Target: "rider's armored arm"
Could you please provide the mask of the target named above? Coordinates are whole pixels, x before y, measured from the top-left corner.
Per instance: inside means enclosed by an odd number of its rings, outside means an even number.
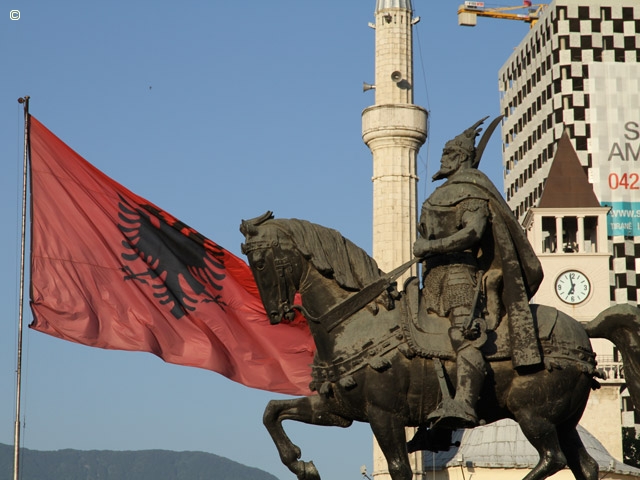
[[[414,246],[414,255],[420,257],[424,257],[430,254],[440,254],[458,252],[462,252],[478,245],[487,227],[489,216],[488,206],[483,202],[482,207],[470,209],[465,209],[460,222],[460,229],[449,235],[438,238],[426,239],[421,237],[416,242]]]

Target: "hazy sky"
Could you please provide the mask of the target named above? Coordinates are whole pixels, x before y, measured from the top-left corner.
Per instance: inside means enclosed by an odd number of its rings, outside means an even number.
[[[374,20],[375,0],[167,1],[110,2],[7,0],[0,11],[0,51],[3,63],[0,93],[1,214],[5,224],[0,236],[0,294],[2,309],[0,344],[0,443],[13,444],[22,151],[22,109],[16,98],[31,95],[31,113],[82,156],[122,184],[166,210],[240,257],[241,236],[238,229],[241,219],[254,217],[270,209],[280,218],[300,217],[335,229],[371,252],[372,158],[361,137],[361,111],[374,102],[374,92],[362,92],[362,81],[374,81],[374,31],[366,25]],[[276,394],[249,389],[212,372],[166,364],[152,354],[106,351],[74,344],[25,330],[23,374],[24,446],[31,449],[159,449],[207,451],[268,471],[283,480],[295,478],[282,464],[262,423],[263,408]],[[415,67],[415,102],[430,111],[429,139],[419,154],[420,202],[434,188],[429,179],[437,169],[443,143],[486,115],[499,115],[497,71],[528,30],[525,23],[480,18],[476,28],[457,26],[457,1],[413,0],[414,14],[422,19],[414,29]],[[368,425],[357,424],[346,430],[285,422],[285,427],[307,461],[313,459],[324,479],[357,480],[363,463],[372,472],[371,434]],[[481,167],[502,188],[499,130],[485,153]],[[20,20],[11,20],[10,10],[20,10]],[[32,320],[27,307],[24,322]]]

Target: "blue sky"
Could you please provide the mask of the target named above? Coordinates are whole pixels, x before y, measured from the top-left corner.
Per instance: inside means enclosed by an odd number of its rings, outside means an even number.
[[[4,0],[0,12],[0,51],[4,66],[0,83],[0,150],[4,170],[0,178],[0,211],[6,223],[0,234],[0,295],[2,307],[0,342],[0,442],[12,444],[15,386],[20,198],[22,162],[22,110],[16,98],[31,95],[31,113],[81,155],[122,184],[165,209],[240,257],[241,236],[239,222],[272,209],[277,217],[298,217],[334,228],[371,252],[372,156],[361,140],[361,111],[375,101],[373,91],[362,93],[362,81],[374,82],[374,31],[366,26],[373,20],[375,0],[309,2],[300,0],[179,2],[115,0],[111,2]],[[249,389],[211,372],[166,364],[149,354],[92,349],[25,330],[23,374],[24,447],[35,449],[159,449],[208,451],[268,471],[283,480],[295,477],[282,465],[261,420],[264,407],[276,394]],[[415,65],[415,102],[430,111],[429,139],[419,154],[420,202],[434,188],[429,179],[437,169],[443,143],[485,115],[499,115],[497,71],[529,29],[525,23],[480,18],[476,28],[458,27],[456,12],[459,2],[414,0],[414,14],[422,18],[414,31]],[[358,424],[346,430],[285,422],[285,427],[307,461],[313,459],[323,478],[360,479],[360,464],[372,470],[371,435],[368,425]],[[481,167],[502,190],[499,136],[497,132],[484,155]],[[20,10],[20,20],[10,20],[10,10]]]

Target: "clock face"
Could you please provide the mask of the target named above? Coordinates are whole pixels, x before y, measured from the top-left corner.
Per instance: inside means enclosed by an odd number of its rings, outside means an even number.
[[[561,300],[570,304],[577,304],[582,302],[589,296],[591,288],[590,282],[586,276],[580,272],[575,270],[569,270],[562,273],[557,279],[555,285],[555,289],[556,293]]]

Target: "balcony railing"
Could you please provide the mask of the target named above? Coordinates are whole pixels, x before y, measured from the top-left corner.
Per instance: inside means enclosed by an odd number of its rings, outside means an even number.
[[[597,369],[603,374],[605,378],[600,380],[604,383],[625,383],[623,363],[620,361],[615,361],[613,356],[597,356]]]

